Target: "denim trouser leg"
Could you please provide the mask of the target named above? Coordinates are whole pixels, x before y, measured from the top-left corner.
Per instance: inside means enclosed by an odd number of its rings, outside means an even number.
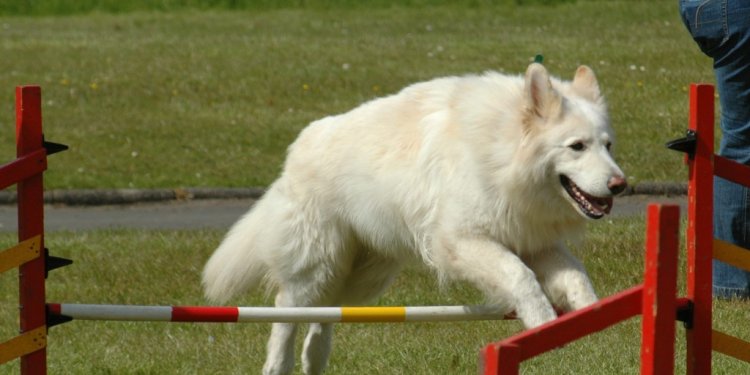
[[[741,163],[750,165],[750,0],[680,0],[681,17],[694,39],[705,54],[713,58],[717,84],[717,89],[720,99],[722,138],[718,154]],[[714,178],[714,237],[750,249],[750,189],[743,187],[720,178]],[[714,261],[713,268],[714,295],[721,297],[750,297],[750,273],[719,261]]]
[[[750,242],[748,236],[750,231],[748,227],[750,218],[750,189],[738,185],[717,177],[714,181],[714,236],[719,239],[750,249]],[[720,261],[713,260],[713,292],[716,297],[726,298],[745,297],[750,296],[750,273]]]

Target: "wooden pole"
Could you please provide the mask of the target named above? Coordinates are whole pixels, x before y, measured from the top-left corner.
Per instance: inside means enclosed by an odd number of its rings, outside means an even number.
[[[702,84],[692,84],[690,88],[689,107],[689,129],[696,132],[697,140],[694,154],[689,163],[688,202],[688,223],[686,243],[687,251],[687,298],[693,302],[692,326],[688,328],[686,333],[687,347],[687,374],[692,375],[707,375],[711,373],[712,311],[712,253],[713,231],[713,189],[714,123],[714,89],[712,85]]]
[[[21,334],[46,326],[45,301],[45,257],[41,256],[19,267],[20,323]],[[21,158],[36,153],[43,149],[41,106],[41,89],[37,86],[18,86],[16,90],[16,127],[17,157]],[[40,172],[23,180],[18,183],[18,230],[19,242],[40,235],[40,248],[44,249],[43,206],[43,174]],[[21,358],[21,374],[40,375],[46,374],[46,348],[44,347]],[[41,162],[47,162],[44,157]]]

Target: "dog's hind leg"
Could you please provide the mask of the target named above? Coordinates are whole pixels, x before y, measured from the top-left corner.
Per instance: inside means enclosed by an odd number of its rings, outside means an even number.
[[[281,286],[280,290],[276,297],[276,307],[291,307],[324,306],[331,305],[331,295],[339,288],[335,287],[344,280],[340,278],[324,279],[298,275],[299,279]],[[294,343],[298,325],[294,323],[274,323],[268,343],[266,362],[263,368],[263,375],[290,374],[294,368]],[[332,345],[333,323],[311,323],[304,344],[302,356],[303,373],[310,375],[322,373],[326,366]],[[317,271],[310,272],[316,274],[323,274],[331,268],[316,267]]]
[[[328,247],[318,242],[322,246],[317,250],[324,249],[329,250],[319,252],[331,254],[337,253],[342,255],[336,255],[307,258],[304,266],[291,274],[287,274],[279,284],[279,292],[276,298],[276,307],[333,306],[340,300],[340,292],[350,270],[351,262],[346,255],[342,254],[344,247],[335,246],[336,241],[330,241]],[[264,374],[288,374],[294,369],[294,341],[297,328],[295,324],[287,323],[274,323],[269,341],[267,359],[264,368]],[[322,324],[312,323],[309,328],[304,344],[302,355],[303,372],[309,375],[322,373],[325,369],[332,344],[333,325],[329,323]]]
[[[294,368],[294,344],[297,331],[297,323],[273,323],[271,334],[268,342],[266,362],[263,368],[263,375],[291,374]],[[304,374],[310,375],[323,373],[332,347],[333,323],[311,323],[304,343],[302,355],[302,362]],[[307,297],[316,293],[317,289],[312,283],[305,285],[309,288],[295,288],[295,297],[283,291],[279,292],[276,299],[276,307],[290,307],[321,306],[330,305],[328,301],[311,300]]]
[[[348,305],[358,305],[372,300],[379,296],[393,280],[401,268],[400,262],[394,259],[372,256],[370,252],[357,243],[349,242],[350,253],[357,253],[348,276],[345,280],[339,279],[328,284],[334,284],[338,287],[328,289],[338,291],[331,294],[326,303],[333,305],[343,304]],[[302,356],[303,372],[308,375],[321,374],[325,368],[331,351],[333,331],[333,323],[312,323],[305,340]],[[356,247],[359,251],[353,251]]]
[[[384,293],[387,287],[390,286],[402,268],[403,260],[373,255],[368,251],[362,251],[355,260],[353,266],[352,271],[345,283],[341,295],[341,303],[349,305],[359,305],[371,302]]]
[[[294,366],[294,344],[298,326],[296,323],[273,323],[267,349],[267,357],[263,369],[263,375],[279,375],[292,373]],[[333,327],[332,323],[311,323],[305,340],[302,358],[303,369],[305,374],[321,374],[325,368],[331,350]],[[297,289],[295,295],[284,291],[278,293],[276,299],[276,307],[289,307],[320,306],[326,304],[311,300],[305,298],[313,293],[310,289]]]
[[[311,323],[303,347],[302,358],[303,372],[307,375],[315,375],[322,374],[326,366],[332,347],[333,323]]]
[[[294,323],[273,323],[270,337],[268,342],[266,362],[263,367],[263,375],[278,375],[291,374],[294,368],[294,340],[297,330],[297,325]]]
[[[294,368],[294,342],[297,331],[297,323],[273,323],[270,337],[267,346],[267,354],[266,361],[263,367],[262,375],[280,375],[291,374]],[[289,307],[295,305],[290,301],[290,297],[282,291],[276,295],[276,307]]]

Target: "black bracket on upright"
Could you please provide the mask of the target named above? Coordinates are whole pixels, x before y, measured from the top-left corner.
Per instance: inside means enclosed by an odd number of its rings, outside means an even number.
[[[48,276],[49,271],[69,265],[73,263],[73,261],[69,259],[52,256],[49,255],[49,251],[46,247],[44,250],[45,262],[45,280]],[[42,135],[42,144],[46,151],[47,155],[50,155],[64,151],[69,149],[68,145],[47,141],[44,139],[44,135]]]
[[[49,249],[45,247],[44,249],[45,263],[45,280],[48,276],[48,272],[69,265],[73,263],[73,261],[67,258],[57,257],[49,255]]]
[[[56,313],[51,310],[49,304],[46,307],[46,324],[47,328],[51,328],[51,327],[69,322],[75,319],[69,316]]]
[[[44,147],[48,155],[50,155],[70,149],[67,145],[53,142],[46,141],[43,134],[42,137],[43,149]]]
[[[686,329],[693,329],[694,302],[689,299],[685,305],[677,308],[676,313],[676,320],[681,321]]]
[[[685,137],[673,140],[666,143],[666,147],[670,149],[688,154],[689,158],[694,158],[697,142],[697,133],[693,130],[688,130]]]

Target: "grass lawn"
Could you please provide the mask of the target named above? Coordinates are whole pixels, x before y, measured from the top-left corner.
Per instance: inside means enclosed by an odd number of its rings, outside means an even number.
[[[580,63],[594,67],[610,106],[612,121],[619,135],[617,157],[633,185],[641,181],[685,181],[682,156],[665,150],[664,141],[683,135],[687,117],[687,87],[690,82],[713,80],[709,60],[701,55],[680,22],[675,1],[569,1],[555,6],[457,6],[264,8],[235,11],[213,9],[172,12],[93,13],[62,16],[0,16],[0,163],[14,158],[14,86],[33,82],[42,85],[46,138],[71,145],[71,150],[50,158],[46,188],[198,187],[203,186],[266,186],[278,175],[286,147],[306,123],[326,115],[344,111],[364,101],[395,92],[410,83],[439,76],[481,72],[490,69],[521,74],[536,53],[544,53],[546,66],[556,75],[569,78]],[[48,279],[48,300],[57,302],[178,305],[204,304],[199,280],[202,267],[224,231],[198,231],[97,231],[49,233],[46,241],[53,254],[75,259],[75,265],[53,272]],[[270,324],[192,324],[81,322],[52,327],[49,338],[49,373],[80,374],[208,374],[259,373]],[[521,331],[519,322],[482,322],[387,325],[338,324],[329,373],[434,374],[476,374],[477,353],[484,345]],[[634,319],[523,364],[523,374],[630,374],[638,372],[640,319]],[[616,219],[592,224],[587,241],[575,250],[587,267],[601,297],[641,282],[644,222],[640,219]],[[461,283],[440,292],[430,271],[410,267],[378,303],[384,305],[481,304],[479,293]],[[17,272],[0,274],[0,341],[17,334]],[[717,302],[714,327],[750,340],[748,303]],[[713,364],[716,374],[750,374],[750,366],[716,353]],[[270,299],[259,291],[231,302],[238,305],[271,305]],[[678,338],[677,372],[684,372],[684,339]],[[0,374],[18,373],[18,360],[0,366]],[[15,236],[0,233],[0,249],[15,243]]]
[[[0,161],[13,158],[14,86],[35,82],[43,87],[44,115],[47,139],[69,144],[72,149],[51,159],[47,188],[88,188],[228,186],[266,186],[278,175],[286,147],[303,127],[313,119],[347,110],[366,100],[396,92],[410,83],[440,76],[482,72],[491,69],[521,74],[535,54],[543,53],[550,72],[569,79],[579,64],[590,64],[598,74],[620,140],[615,153],[633,185],[641,181],[684,181],[686,172],[679,155],[663,148],[664,142],[682,135],[686,126],[688,83],[713,80],[710,62],[698,50],[681,24],[674,0],[649,2],[585,1],[548,6],[468,6],[303,8],[232,11],[215,10],[170,12],[96,13],[62,16],[2,16],[0,24]]]
[[[203,264],[224,233],[217,231],[96,231],[75,233],[50,233],[46,243],[54,253],[74,259],[75,265],[52,272],[48,280],[48,300],[56,302],[179,305],[203,304],[199,277]],[[79,321],[52,328],[49,338],[49,364],[51,373],[82,374],[210,374],[259,373],[270,324],[206,324],[101,322]],[[486,344],[521,331],[520,322],[413,323],[403,324],[337,324],[329,374],[370,373],[393,374],[464,374],[476,372],[478,351]],[[624,323],[524,363],[521,370],[526,374],[634,374],[639,368],[640,319],[632,319]],[[586,265],[600,295],[605,296],[641,282],[644,223],[642,219],[616,219],[593,224],[587,241],[575,250]],[[420,268],[409,268],[377,303],[383,305],[469,304],[482,302],[480,295],[468,285],[455,284],[440,293],[432,273]],[[748,303],[721,302],[716,305],[715,328],[750,340]],[[16,272],[0,274],[0,337],[8,338],[16,333]],[[749,365],[715,353],[714,364],[715,374],[741,374],[750,371]],[[260,291],[230,302],[239,305],[271,305],[270,300]],[[677,360],[678,373],[684,372],[684,330],[678,325]],[[0,367],[0,374],[18,373],[18,360]],[[4,247],[14,242],[12,235],[1,235],[0,244]]]

